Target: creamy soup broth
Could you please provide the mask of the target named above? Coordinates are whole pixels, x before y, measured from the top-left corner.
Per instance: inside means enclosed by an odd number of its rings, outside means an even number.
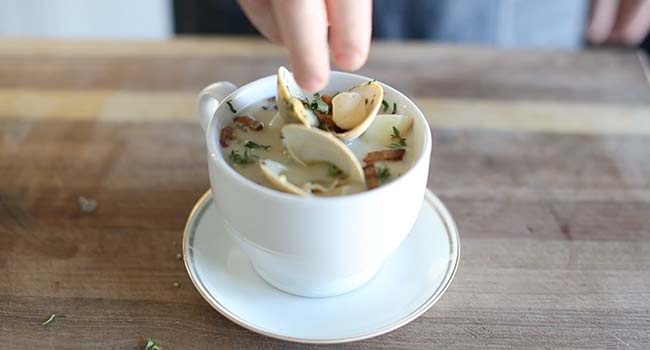
[[[368,190],[366,186],[347,182],[345,177],[336,167],[326,163],[317,163],[304,166],[295,161],[285,149],[281,136],[281,127],[287,124],[278,112],[274,97],[253,104],[233,114],[233,119],[238,116],[249,116],[263,124],[263,130],[257,131],[232,121],[226,125],[232,128],[232,138],[226,147],[222,144],[223,156],[236,171],[245,177],[256,183],[266,187],[273,188],[272,184],[265,178],[258,164],[259,160],[268,159],[276,161],[285,165],[288,169],[283,173],[288,181],[299,186],[308,182],[320,184],[326,187],[346,184],[346,191],[339,194],[348,194]],[[381,175],[379,180],[382,185],[392,181],[407,171],[413,163],[415,155],[408,141],[412,131],[408,132],[400,136],[406,139],[406,151],[402,159],[398,161],[380,161],[373,163]],[[364,135],[346,144],[363,166],[365,158],[369,152],[385,150],[389,149],[386,144],[374,142]]]

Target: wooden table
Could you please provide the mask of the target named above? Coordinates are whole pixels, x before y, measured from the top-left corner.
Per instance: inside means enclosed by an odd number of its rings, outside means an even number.
[[[650,349],[650,89],[646,56],[632,52],[600,51],[555,53],[438,46],[415,44],[377,44],[363,73],[393,85],[417,100],[433,127],[434,143],[429,186],[448,206],[460,227],[462,247],[461,265],[451,288],[431,310],[405,327],[374,339],[327,348],[364,349],[498,349],[503,348],[552,349]],[[194,96],[211,81],[228,80],[240,84],[271,73],[286,60],[283,52],[267,44],[253,40],[182,39],[165,43],[28,41],[0,39],[0,349],[142,349],[149,336],[166,349],[308,349],[321,347],[287,343],[258,335],[229,322],[203,300],[189,281],[183,263],[177,257],[186,218],[195,200],[209,187],[203,137],[194,114]],[[79,196],[98,201],[96,211],[80,210]],[[66,316],[45,327],[41,323],[53,313]]]

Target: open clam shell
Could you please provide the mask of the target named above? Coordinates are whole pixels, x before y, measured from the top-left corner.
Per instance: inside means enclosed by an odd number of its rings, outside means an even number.
[[[308,182],[300,186],[300,188],[309,193],[326,194],[331,193],[335,190],[336,190],[339,184],[338,180],[336,180],[326,187],[325,185],[318,183]]]
[[[304,165],[312,163],[326,162],[334,165],[343,172],[349,182],[365,184],[365,180],[363,170],[359,161],[348,147],[340,140],[329,133],[316,128],[311,128],[296,124],[289,124],[283,127],[281,131],[285,146],[290,155],[298,162]]]
[[[384,93],[381,85],[375,81],[365,82],[354,87],[347,92],[342,92],[336,95],[332,100],[332,119],[337,126],[346,131],[334,134],[345,143],[355,139],[365,132],[372,123],[380,108],[383,98]]]
[[[386,146],[390,144],[393,140],[391,136],[393,132],[392,128],[394,127],[399,131],[400,135],[406,135],[413,125],[413,117],[411,116],[396,114],[378,114],[372,123],[361,137],[365,142],[373,144]]]
[[[347,185],[340,186],[338,179],[328,185],[312,182],[306,182],[299,186],[294,184],[288,180],[287,176],[283,174],[289,169],[282,163],[268,159],[259,160],[259,166],[264,177],[268,180],[272,187],[280,191],[306,197],[314,194],[326,196],[337,195],[351,186]]]
[[[259,160],[259,166],[264,177],[269,181],[273,188],[283,192],[295,194],[302,196],[308,196],[311,191],[307,192],[307,191],[291,183],[283,173],[287,170],[286,166],[279,162],[267,159]]]
[[[309,109],[304,107],[303,101],[308,102],[308,98],[296,82],[292,74],[284,67],[280,67],[277,74],[277,96],[276,101],[280,115],[289,123],[300,123],[308,127],[314,127],[319,125],[317,116]]]

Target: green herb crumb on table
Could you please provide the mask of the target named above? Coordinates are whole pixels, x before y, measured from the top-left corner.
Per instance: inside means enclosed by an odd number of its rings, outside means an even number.
[[[150,338],[148,338],[145,346],[145,350],[163,350],[161,349],[163,348]]]
[[[49,318],[42,323],[43,326],[46,327],[52,324],[57,318],[61,318],[63,316],[58,316],[58,315],[54,313],[50,315]]]

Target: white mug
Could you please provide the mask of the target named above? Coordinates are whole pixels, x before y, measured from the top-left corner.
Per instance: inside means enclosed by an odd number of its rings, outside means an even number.
[[[301,296],[322,297],[343,294],[361,286],[373,277],[381,267],[384,260],[393,253],[408,234],[419,214],[426,186],[431,148],[430,129],[422,112],[411,100],[396,90],[384,84],[385,101],[398,104],[400,113],[414,117],[413,129],[408,137],[409,151],[417,154],[410,169],[394,180],[371,191],[336,197],[302,197],[277,191],[255,183],[236,172],[226,160],[219,144],[219,130],[229,122],[233,115],[224,101],[229,101],[238,111],[256,102],[276,95],[276,74],[254,81],[239,88],[228,82],[217,82],[205,88],[198,97],[199,116],[205,133],[208,152],[209,174],[214,203],[226,222],[226,228],[247,255],[258,274],[270,284],[284,291]],[[350,73],[331,72],[328,85],[323,91],[341,91],[371,79]]]

